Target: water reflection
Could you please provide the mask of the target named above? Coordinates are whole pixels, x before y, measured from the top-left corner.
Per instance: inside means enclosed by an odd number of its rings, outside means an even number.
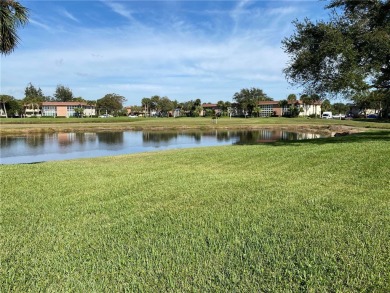
[[[284,130],[268,129],[262,129],[253,131],[222,131],[218,130],[206,131],[184,131],[180,132],[170,131],[153,131],[101,132],[93,133],[89,132],[81,133],[55,133],[39,134],[20,136],[10,136],[0,137],[0,146],[1,154],[0,159],[2,164],[25,163],[30,163],[40,161],[63,160],[68,159],[92,157],[126,154],[156,150],[166,149],[233,144],[256,144],[281,140],[296,140],[317,138],[321,135],[312,133],[301,133],[289,132]]]

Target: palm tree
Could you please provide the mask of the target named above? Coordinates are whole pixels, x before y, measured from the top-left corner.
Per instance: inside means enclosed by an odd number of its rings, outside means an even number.
[[[4,55],[10,54],[15,48],[19,41],[19,38],[16,31],[20,25],[25,25],[28,21],[28,9],[24,7],[16,1],[10,0],[2,0],[0,3],[0,53]]]

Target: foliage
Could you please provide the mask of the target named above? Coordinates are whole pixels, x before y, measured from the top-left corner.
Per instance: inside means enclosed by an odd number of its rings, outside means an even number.
[[[25,25],[28,21],[28,9],[21,5],[19,2],[11,0],[2,0],[0,3],[0,53],[4,55],[10,54],[14,50],[18,43],[19,39],[17,33],[17,28]]]
[[[273,100],[267,96],[261,89],[257,88],[252,88],[248,89],[244,88],[240,92],[236,92],[233,97],[233,98],[238,104],[241,109],[245,115],[246,116],[252,116],[252,113],[255,112],[259,102],[262,101],[266,101]]]
[[[334,103],[331,108],[331,111],[336,114],[343,114],[347,113],[348,109],[349,111],[349,106],[343,103]]]
[[[54,95],[55,100],[61,102],[68,102],[73,101],[73,94],[70,88],[62,85],[57,85]]]
[[[329,100],[327,99],[326,99],[322,102],[321,107],[321,111],[324,112],[322,111],[327,111],[331,110],[331,104]]]
[[[97,108],[99,112],[105,112],[106,110],[108,114],[112,114],[117,115],[118,112],[122,110],[123,106],[123,103],[127,100],[122,96],[118,95],[114,93],[110,94],[106,94],[103,98],[97,100],[96,108]]]
[[[287,101],[291,102],[295,102],[297,100],[297,96],[294,94],[289,94],[287,98]]]
[[[335,0],[326,8],[342,10],[343,14],[339,15],[334,11],[329,22],[321,21],[314,23],[307,19],[302,22],[294,21],[296,31],[292,36],[283,40],[283,46],[286,53],[290,55],[291,60],[288,66],[284,71],[291,83],[303,86],[308,94],[315,92],[324,95],[335,95],[339,93],[349,97],[351,92],[355,92],[367,89],[371,87],[380,88],[390,88],[390,2],[378,0],[363,1]]]
[[[84,114],[84,109],[81,107],[76,107],[78,108],[74,108],[75,117],[82,118]]]
[[[366,109],[372,109],[381,110],[381,118],[387,118],[390,111],[390,89],[381,89],[379,90],[371,91],[367,90],[365,91],[361,91],[352,96],[351,100],[352,99],[357,107],[365,112],[366,112]]]
[[[23,100],[24,103],[42,103],[42,102],[50,100],[50,98],[49,97],[45,97],[40,87],[38,89],[33,85],[30,83],[26,86],[25,91],[25,97]]]
[[[0,165],[0,172],[3,183],[1,201],[0,257],[2,261],[0,272],[0,292],[68,291],[81,292],[306,292],[389,292],[388,261],[390,257],[388,176],[390,163],[388,146],[390,134],[368,133],[354,136],[300,142],[280,143],[276,145],[232,146],[168,151],[124,156],[22,165]],[[53,188],[53,182],[61,182],[61,188]]]
[[[168,116],[168,112],[174,110],[174,106],[172,101],[167,97],[163,97],[159,99],[157,103],[157,108],[161,115],[164,116]]]
[[[6,95],[0,95],[0,108],[6,117],[18,117],[22,114],[23,110],[23,108],[21,102],[13,97],[14,96]]]

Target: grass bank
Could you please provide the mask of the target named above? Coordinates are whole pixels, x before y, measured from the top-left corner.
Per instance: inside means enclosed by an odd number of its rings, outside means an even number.
[[[1,195],[0,264],[0,291],[112,292],[127,291],[161,292],[165,291],[188,292],[220,291],[227,292],[296,292],[300,291],[321,292],[389,292],[390,192],[390,132],[373,132],[335,138],[295,142],[281,142],[270,145],[234,146],[188,149],[112,157],[21,165],[0,165],[2,188]]]
[[[350,128],[369,129],[367,128],[382,129],[390,129],[390,122],[369,119],[356,121],[350,120],[317,119],[297,118],[234,118],[230,119],[226,117],[215,120],[206,117],[192,118],[139,118],[117,117],[115,118],[85,118],[81,119],[73,118],[41,118],[5,119],[0,119],[0,135],[15,134],[37,133],[42,132],[66,132],[89,131],[128,130],[172,130],[195,129],[207,130],[210,129],[239,129],[276,127],[293,128],[291,129],[302,128],[323,129],[330,128],[335,129]]]

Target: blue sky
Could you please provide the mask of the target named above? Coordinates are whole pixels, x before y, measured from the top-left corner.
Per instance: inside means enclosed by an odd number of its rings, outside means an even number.
[[[142,98],[154,95],[167,96],[172,100],[185,101],[199,98],[203,102],[232,101],[233,94],[244,88],[258,87],[275,100],[285,99],[289,93],[300,93],[299,88],[293,88],[288,84],[282,71],[288,61],[288,57],[281,47],[281,40],[293,33],[292,20],[307,17],[313,20],[326,18],[329,12],[324,9],[324,1],[167,1],[19,1],[30,10],[30,23],[19,31],[21,42],[13,54],[1,57],[1,94],[8,94],[20,99],[24,97],[24,91],[29,82],[43,90],[44,94],[52,96],[57,85],[61,84],[70,88],[75,96],[80,96],[88,100],[96,100],[111,92],[124,96],[127,100],[126,105],[138,105]]]

